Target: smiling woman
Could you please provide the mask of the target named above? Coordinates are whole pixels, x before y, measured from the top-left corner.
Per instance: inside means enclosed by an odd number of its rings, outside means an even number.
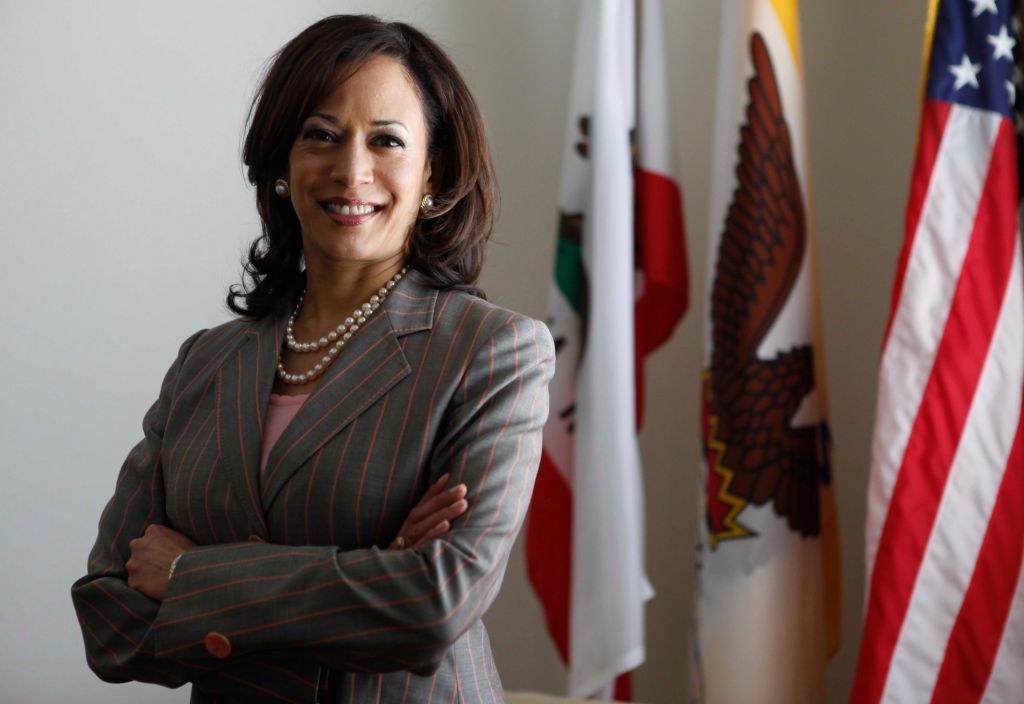
[[[92,670],[107,681],[139,680],[174,687],[190,681],[195,702],[502,700],[502,691],[481,617],[494,599],[533,487],[553,365],[553,343],[544,325],[486,302],[473,288],[480,273],[497,195],[479,111],[454,66],[431,40],[407,25],[361,16],[334,16],[320,21],[292,40],[275,59],[254,104],[244,152],[264,231],[249,250],[246,286],[232,290],[227,301],[240,318],[186,339],[144,421],[145,437],[128,455],[100,524],[87,573],[71,588]]]
[[[365,16],[346,16],[344,21],[324,20],[310,27],[282,49],[257,94],[243,153],[249,179],[255,187],[265,235],[251,247],[248,268],[252,284],[245,294],[233,290],[228,305],[241,315],[262,316],[271,310],[282,295],[290,295],[300,286],[302,245],[301,212],[276,192],[277,185],[292,190],[287,180],[292,160],[304,140],[339,143],[339,147],[353,147],[355,125],[339,125],[339,120],[356,116],[333,114],[325,105],[337,102],[335,109],[384,110],[382,114],[362,116],[372,122],[357,129],[378,129],[376,146],[362,142],[367,157],[389,151],[383,145],[391,144],[406,163],[426,148],[423,179],[415,201],[420,211],[407,211],[405,261],[442,286],[463,286],[475,284],[482,270],[485,245],[492,231],[498,196],[483,124],[477,105],[452,61],[432,40],[406,24],[381,22]],[[388,82],[376,83],[356,76],[364,70],[387,73]],[[348,149],[329,149],[332,158],[359,156]],[[415,124],[425,125],[427,142],[416,143]],[[354,78],[359,93],[340,90],[342,84]],[[410,113],[403,119],[395,111],[403,108]],[[387,93],[399,99],[393,103],[384,99]],[[340,168],[358,168],[358,160]],[[335,165],[328,178],[340,176]]]
[[[372,58],[342,80],[303,123],[289,154],[286,177],[275,182],[275,194],[289,198],[300,224],[308,291],[303,303],[304,315],[293,323],[297,335],[316,338],[338,318],[337,305],[344,313],[360,305],[366,295],[385,295],[384,291],[367,294],[367,284],[393,279],[404,266],[407,240],[425,199],[431,198],[428,130],[417,89],[402,65],[392,58],[380,56]],[[304,350],[288,348],[282,356],[278,381],[303,386],[311,384],[336,357],[302,359]],[[298,373],[288,374],[284,369],[299,369]]]
[[[427,129],[416,88],[401,64],[390,58],[376,56],[342,81],[304,123],[290,153],[286,180],[290,185],[291,200],[301,225],[307,270],[321,266],[320,262],[402,261],[407,233],[416,219],[422,198],[431,192]]]

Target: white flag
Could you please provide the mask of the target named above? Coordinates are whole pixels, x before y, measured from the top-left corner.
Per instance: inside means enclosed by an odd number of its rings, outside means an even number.
[[[702,424],[704,440],[701,495],[704,501],[698,568],[697,636],[695,640],[695,696],[700,702],[732,704],[743,702],[794,704],[824,702],[824,670],[828,655],[838,644],[838,565],[817,315],[813,238],[809,194],[797,4],[796,0],[737,0],[723,5],[711,210]]]

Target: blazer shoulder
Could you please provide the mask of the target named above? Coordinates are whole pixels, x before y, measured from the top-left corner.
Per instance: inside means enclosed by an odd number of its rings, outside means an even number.
[[[214,359],[223,357],[224,353],[235,347],[251,333],[254,323],[241,319],[234,319],[210,328],[202,328],[188,337],[181,345],[178,353],[177,364],[183,369],[197,370],[207,368]]]
[[[437,325],[443,329],[479,331],[473,336],[481,344],[494,339],[500,346],[507,345],[522,349],[538,347],[542,359],[554,357],[554,344],[550,331],[545,323],[464,291],[456,290],[442,291],[437,309],[444,312],[437,317]]]

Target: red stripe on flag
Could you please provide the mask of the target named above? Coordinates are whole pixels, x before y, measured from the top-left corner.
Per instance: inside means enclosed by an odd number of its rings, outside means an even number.
[[[1005,627],[1024,556],[1024,409],[1022,409],[1012,449],[968,590],[953,629],[935,687],[932,702],[939,704],[955,704],[980,701],[990,676]]]
[[[620,675],[616,678],[614,688],[613,697],[616,702],[633,702],[631,673],[627,672]]]
[[[543,451],[526,526],[526,557],[527,573],[544,611],[548,629],[565,664],[569,664],[569,614],[571,578],[572,492],[547,453]]]
[[[686,256],[682,196],[676,182],[658,173],[636,168],[634,172],[634,229],[635,267],[643,273],[643,290],[635,305],[635,346],[637,427],[641,427],[644,404],[643,363],[645,357],[669,338],[688,307],[688,264]]]
[[[1012,260],[1016,230],[1017,190],[1014,125],[1004,120],[1000,125],[972,233],[946,326],[893,490],[872,573],[869,600],[851,702],[876,702],[882,694],[894,651],[953,458],[986,356],[1005,291]]]
[[[891,295],[891,311],[883,339],[883,346],[888,340],[892,324],[898,308],[907,266],[914,242],[921,214],[946,125],[953,105],[945,101],[927,100],[923,105],[918,147],[906,212],[904,244],[898,262],[897,270]]]

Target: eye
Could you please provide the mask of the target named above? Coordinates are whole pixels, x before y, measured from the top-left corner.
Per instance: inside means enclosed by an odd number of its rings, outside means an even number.
[[[384,133],[386,134],[380,134],[374,137],[373,138],[371,143],[376,146],[380,146],[390,148],[401,148],[405,146],[404,142],[399,138],[391,134]]]
[[[335,136],[330,132],[322,128],[317,127],[313,127],[303,131],[303,139],[314,141],[331,142],[336,142],[337,140]]]

